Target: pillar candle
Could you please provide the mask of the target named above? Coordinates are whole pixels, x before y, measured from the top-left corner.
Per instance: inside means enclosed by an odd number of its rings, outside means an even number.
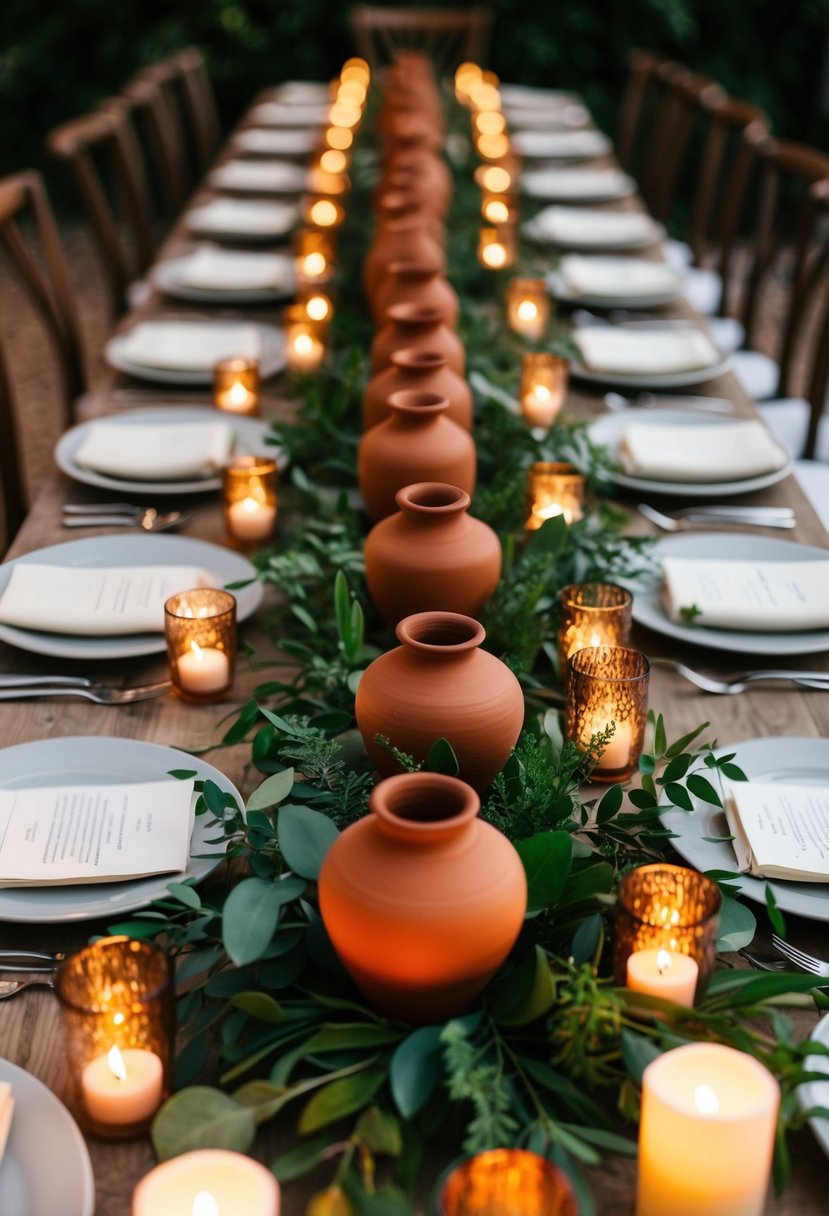
[[[179,682],[182,688],[188,692],[203,694],[218,692],[230,684],[230,666],[227,654],[219,649],[210,647],[201,647],[194,640],[190,645],[190,650],[181,654],[177,660]]]
[[[633,952],[627,960],[627,987],[632,990],[667,1000],[688,1007],[693,1007],[699,972],[698,964],[687,955],[659,948],[654,948]]]
[[[280,1187],[271,1171],[243,1154],[219,1149],[207,1149],[186,1153],[162,1163],[145,1176],[135,1189],[132,1201],[132,1216],[280,1216]]]
[[[108,1053],[95,1058],[84,1068],[81,1079],[82,1098],[89,1117],[103,1124],[125,1124],[140,1123],[153,1115],[161,1103],[163,1080],[163,1066],[160,1057],[150,1050],[132,1048],[121,1051],[115,1045]]]

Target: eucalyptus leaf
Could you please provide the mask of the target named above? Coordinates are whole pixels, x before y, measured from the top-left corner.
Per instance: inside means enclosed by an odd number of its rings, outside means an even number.
[[[327,851],[339,834],[337,827],[327,816],[309,808],[296,805],[287,805],[280,808],[278,819],[278,844],[287,864],[294,872],[304,878],[316,881]]]
[[[224,906],[222,927],[224,947],[236,966],[243,966],[258,959],[265,951],[274,936],[283,904],[300,893],[285,882],[272,882],[256,877],[241,880],[232,890]]]
[[[334,1081],[317,1091],[303,1109],[298,1122],[298,1132],[303,1135],[313,1132],[363,1108],[371,1099],[383,1083],[388,1072],[385,1067],[376,1065]]]
[[[440,1078],[442,1066],[441,1044],[440,1040],[441,1026],[425,1026],[413,1031],[398,1047],[392,1057],[389,1072],[390,1088],[395,1105],[402,1116],[408,1120],[425,1106],[435,1089]]]
[[[628,1029],[623,1029],[621,1039],[623,1061],[634,1081],[641,1085],[643,1070],[663,1052],[663,1048],[652,1039],[636,1033]]]
[[[527,880],[527,913],[531,915],[556,904],[564,888],[570,869],[572,854],[572,841],[569,831],[541,832],[525,840],[517,842],[516,847],[524,867]]]
[[[288,768],[270,776],[252,793],[247,803],[246,811],[261,810],[270,808],[281,802],[290,795],[294,784],[294,768]]]
[[[162,1161],[192,1150],[206,1148],[221,1148],[246,1154],[251,1147],[255,1136],[256,1124],[254,1113],[220,1091],[206,1086],[193,1086],[176,1092],[161,1108],[153,1121],[151,1136],[156,1154]]]
[[[756,931],[756,918],[749,908],[738,900],[727,897],[722,901],[718,924],[716,947],[718,952],[731,952],[741,950],[753,941]]]

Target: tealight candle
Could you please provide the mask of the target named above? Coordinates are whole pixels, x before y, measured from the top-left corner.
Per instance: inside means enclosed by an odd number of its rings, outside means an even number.
[[[528,471],[527,478],[527,501],[525,530],[529,532],[540,528],[546,520],[560,515],[568,525],[582,519],[584,496],[585,478],[575,467],[565,462],[543,462],[533,462]]]
[[[550,296],[545,280],[541,278],[522,278],[512,279],[508,288],[506,306],[508,324],[513,331],[534,341],[540,340],[543,336],[550,318]],[[540,376],[536,376],[534,387],[541,382]],[[555,359],[555,356],[546,356],[547,359]]]
[[[230,664],[227,654],[215,647],[202,647],[193,639],[190,643],[190,649],[180,654],[177,659],[178,681],[179,686],[184,692],[201,696],[218,693],[227,688],[230,683]]]
[[[311,224],[324,229],[337,227],[343,222],[345,215],[343,207],[331,197],[318,197],[309,199],[305,206],[305,219]]]
[[[277,471],[275,459],[242,457],[234,461],[223,470],[223,503],[228,531],[233,539],[243,542],[261,542],[269,539],[273,533],[277,517]]]
[[[315,371],[321,364],[325,354],[325,347],[323,339],[323,326],[315,321],[310,320],[304,308],[300,305],[293,305],[283,311],[287,361],[289,367],[296,371]]]
[[[214,404],[219,410],[242,415],[254,415],[258,413],[260,402],[260,373],[259,362],[255,359],[231,358],[217,362],[214,367]]]
[[[699,967],[695,960],[683,954],[659,948],[642,950],[630,954],[627,963],[626,985],[630,990],[661,998],[688,1007],[693,1007],[699,975]]]
[[[585,751],[594,735],[604,734],[612,726],[613,733],[605,744],[592,775],[594,781],[616,781],[625,778],[633,771],[643,746],[647,711],[647,696],[650,665],[648,659],[637,651],[622,647],[599,646],[581,649],[570,656],[567,682],[565,738]]]
[[[360,81],[367,89],[371,79],[371,72],[369,64],[364,58],[358,57],[350,57],[345,63],[340,73],[340,80],[344,82],[352,79]]]
[[[272,1172],[243,1154],[221,1149],[203,1149],[182,1154],[158,1165],[139,1182],[133,1194],[131,1216],[280,1216],[280,1188]]]
[[[611,583],[588,583],[565,587],[560,594],[561,616],[558,634],[559,662],[560,675],[564,675],[570,655],[583,648],[605,645],[612,646],[626,646],[629,642],[632,620],[632,594],[626,589]]]
[[[236,600],[229,592],[211,588],[199,588],[170,597],[165,604],[165,631],[173,687],[184,699],[203,702],[219,699],[232,686],[236,645]]]
[[[664,1053],[644,1069],[639,1134],[639,1165],[635,1216],[762,1216],[767,1193],[780,1098],[779,1085],[766,1068],[753,1057],[718,1043],[692,1043]]]
[[[500,135],[505,132],[507,124],[504,115],[498,111],[491,110],[477,112],[472,119],[473,135],[482,135],[487,136]]]
[[[481,264],[489,269],[502,269],[513,265],[517,256],[517,250],[514,226],[510,224],[503,224],[491,227],[482,227],[479,232],[478,253],[478,258]]]
[[[141,1122],[154,1115],[161,1103],[163,1084],[163,1067],[161,1059],[155,1052],[138,1048],[126,1049],[122,1052],[114,1045],[109,1052],[94,1059],[84,1068],[81,1079],[82,1098],[91,1119],[103,1124],[132,1124]]]
[[[551,354],[529,352],[523,356],[519,394],[523,418],[532,426],[546,430],[552,425],[565,403],[569,384],[569,363],[566,358]],[[541,295],[534,297],[518,292],[508,303],[508,317],[511,308],[514,320],[510,321],[512,328],[528,337],[541,336],[549,318],[549,298],[545,310]],[[519,284],[528,280],[516,280]]]
[[[297,302],[309,321],[318,326],[324,326],[329,324],[333,315],[333,305],[331,299],[324,293],[317,289],[307,289],[300,293]]]
[[[493,225],[515,222],[517,218],[517,207],[514,194],[497,194],[486,192],[482,196],[481,213],[483,218]]]
[[[325,282],[331,276],[334,260],[334,246],[330,235],[320,230],[303,228],[297,232],[294,239],[294,262],[298,283],[303,284]]]
[[[566,1174],[543,1157],[527,1150],[500,1148],[481,1153],[464,1162],[451,1172],[442,1186],[437,1204],[438,1216],[578,1216],[578,1207],[572,1187]]]
[[[517,189],[519,172],[506,163],[499,164],[485,164],[478,166],[474,175],[476,183],[484,190],[496,195],[505,193]]]
[[[466,60],[460,64],[455,73],[454,84],[456,98],[460,105],[468,105],[470,101],[470,88],[482,79],[482,70],[478,64]]]
[[[509,137],[502,131],[498,134],[483,134],[476,137],[475,144],[478,155],[484,160],[497,161],[508,155],[511,148]]]
[[[326,147],[342,151],[346,151],[352,146],[354,138],[353,130],[351,128],[335,126],[332,125],[327,128],[323,136],[323,142]]]

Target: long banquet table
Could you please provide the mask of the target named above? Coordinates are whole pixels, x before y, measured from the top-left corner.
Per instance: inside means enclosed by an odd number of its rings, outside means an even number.
[[[78,735],[121,736],[189,749],[207,747],[220,737],[222,717],[245,700],[259,678],[242,664],[231,700],[216,706],[194,706],[172,696],[124,707],[104,707],[73,699],[0,703],[0,736],[4,746],[43,738]],[[739,697],[715,697],[699,692],[671,670],[657,666],[652,671],[650,703],[664,714],[674,737],[708,719],[714,736],[728,744],[755,737],[829,735],[829,695],[785,687],[759,688]],[[0,1054],[37,1076],[62,1099],[69,1098],[59,1006],[51,992],[35,987],[3,1005],[0,1015]],[[96,1216],[128,1216],[133,1186],[155,1161],[148,1140],[114,1144],[89,1137],[88,1143],[94,1169],[97,1195]],[[61,525],[61,505],[68,501],[101,501],[101,496],[53,470],[38,489],[30,513],[9,552],[10,558],[68,539]],[[783,1197],[769,1201],[769,1216],[818,1216],[826,1211],[827,1162],[807,1129],[794,1139],[793,1178]],[[0,946],[72,950],[106,929],[106,921],[47,926],[0,924]],[[599,1211],[605,1216],[627,1216],[632,1212],[635,1165],[630,1160],[608,1156],[602,1167],[589,1171]],[[828,548],[829,539],[792,476],[777,485],[740,501],[792,506],[797,514],[796,541]],[[637,627],[632,643],[647,654],[667,656],[723,673],[741,668],[742,659],[677,644]],[[98,662],[93,673],[109,683],[140,684],[166,677],[166,658],[155,656],[116,663]],[[216,495],[196,498],[196,510],[181,534],[221,544],[228,543]],[[147,406],[155,390],[108,370],[100,376],[84,411],[89,416],[110,412],[112,391],[126,388],[147,390]],[[293,1143],[294,1125],[291,1111],[259,1134],[256,1155],[267,1163]],[[754,417],[755,408],[731,373],[706,383],[700,392],[732,399],[737,416]],[[0,671],[54,672],[54,661],[0,647]],[[238,787],[243,787],[248,748],[243,744],[208,756]],[[283,1210],[290,1216],[299,1216],[310,1193],[328,1180],[315,1176],[283,1188]],[[141,307],[124,319],[123,329],[140,319],[192,311],[153,293]],[[568,399],[568,412],[577,418],[601,412],[601,394],[575,384]],[[790,939],[808,949],[821,949],[821,926],[789,916]],[[291,408],[275,380],[266,385],[263,412],[275,416]],[[158,259],[170,258],[193,244],[181,223],[168,239]],[[233,312],[259,321],[278,322],[277,310],[259,306]],[[787,660],[787,665],[829,670],[829,654]],[[442,1163],[425,1162],[420,1189],[425,1201]],[[242,628],[244,639],[267,645],[261,626],[255,620]],[[795,1016],[801,1034],[807,1035],[817,1019],[805,1011]],[[81,663],[66,663],[59,669],[66,674],[91,674]],[[650,530],[633,512],[631,523],[636,532]],[[48,1169],[48,1146],[44,1146],[44,1167]],[[192,312],[203,314],[210,309],[200,306]],[[49,1216],[78,1216],[56,1211]],[[89,528],[82,535],[100,534]]]

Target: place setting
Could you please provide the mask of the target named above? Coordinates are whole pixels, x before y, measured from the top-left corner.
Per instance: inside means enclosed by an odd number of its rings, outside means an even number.
[[[172,298],[207,304],[232,305],[251,303],[266,303],[293,297],[297,284],[294,260],[288,253],[233,250],[210,244],[200,244],[189,253],[160,262],[150,272],[150,281],[159,291]]]
[[[285,342],[281,330],[272,325],[243,321],[189,319],[176,317],[141,321],[110,339],[104,350],[105,359],[113,368],[137,378],[162,383],[212,386],[215,365],[225,359],[241,358],[258,362],[262,378],[273,376],[286,366]]]
[[[318,134],[316,128],[268,127],[249,126],[238,130],[233,137],[233,150],[244,155],[256,157],[277,157],[304,158],[313,153],[318,144]]]
[[[522,192],[531,198],[546,202],[578,203],[615,201],[630,196],[636,189],[635,181],[628,175],[614,168],[598,169],[572,167],[526,170],[521,174],[520,184]]]
[[[675,389],[702,384],[721,375],[730,368],[731,355],[718,349],[705,329],[693,321],[668,321],[605,323],[597,318],[571,329],[571,338],[579,354],[571,365],[571,376],[586,382],[622,388]]]
[[[590,207],[549,205],[522,224],[522,231],[531,242],[542,245],[553,245],[565,250],[581,252],[624,250],[645,248],[658,242],[664,235],[664,228],[645,212],[635,211],[620,211]]]
[[[510,139],[513,151],[525,160],[561,160],[574,161],[591,160],[608,155],[613,147],[608,137],[600,131],[591,127],[574,130],[524,129],[520,128],[511,130]]]
[[[673,303],[681,297],[683,289],[683,275],[666,262],[645,258],[591,255],[569,253],[560,257],[557,267],[548,274],[547,281],[554,297],[561,302],[584,308],[639,310],[643,308],[660,308]]]
[[[213,189],[233,194],[276,194],[299,195],[308,188],[308,173],[303,167],[290,160],[264,160],[234,159],[225,162],[210,174],[207,182]]]
[[[284,240],[288,238],[298,219],[298,209],[296,204],[283,201],[225,197],[216,197],[186,212],[185,221],[188,230],[193,236],[245,243],[263,243]]]

